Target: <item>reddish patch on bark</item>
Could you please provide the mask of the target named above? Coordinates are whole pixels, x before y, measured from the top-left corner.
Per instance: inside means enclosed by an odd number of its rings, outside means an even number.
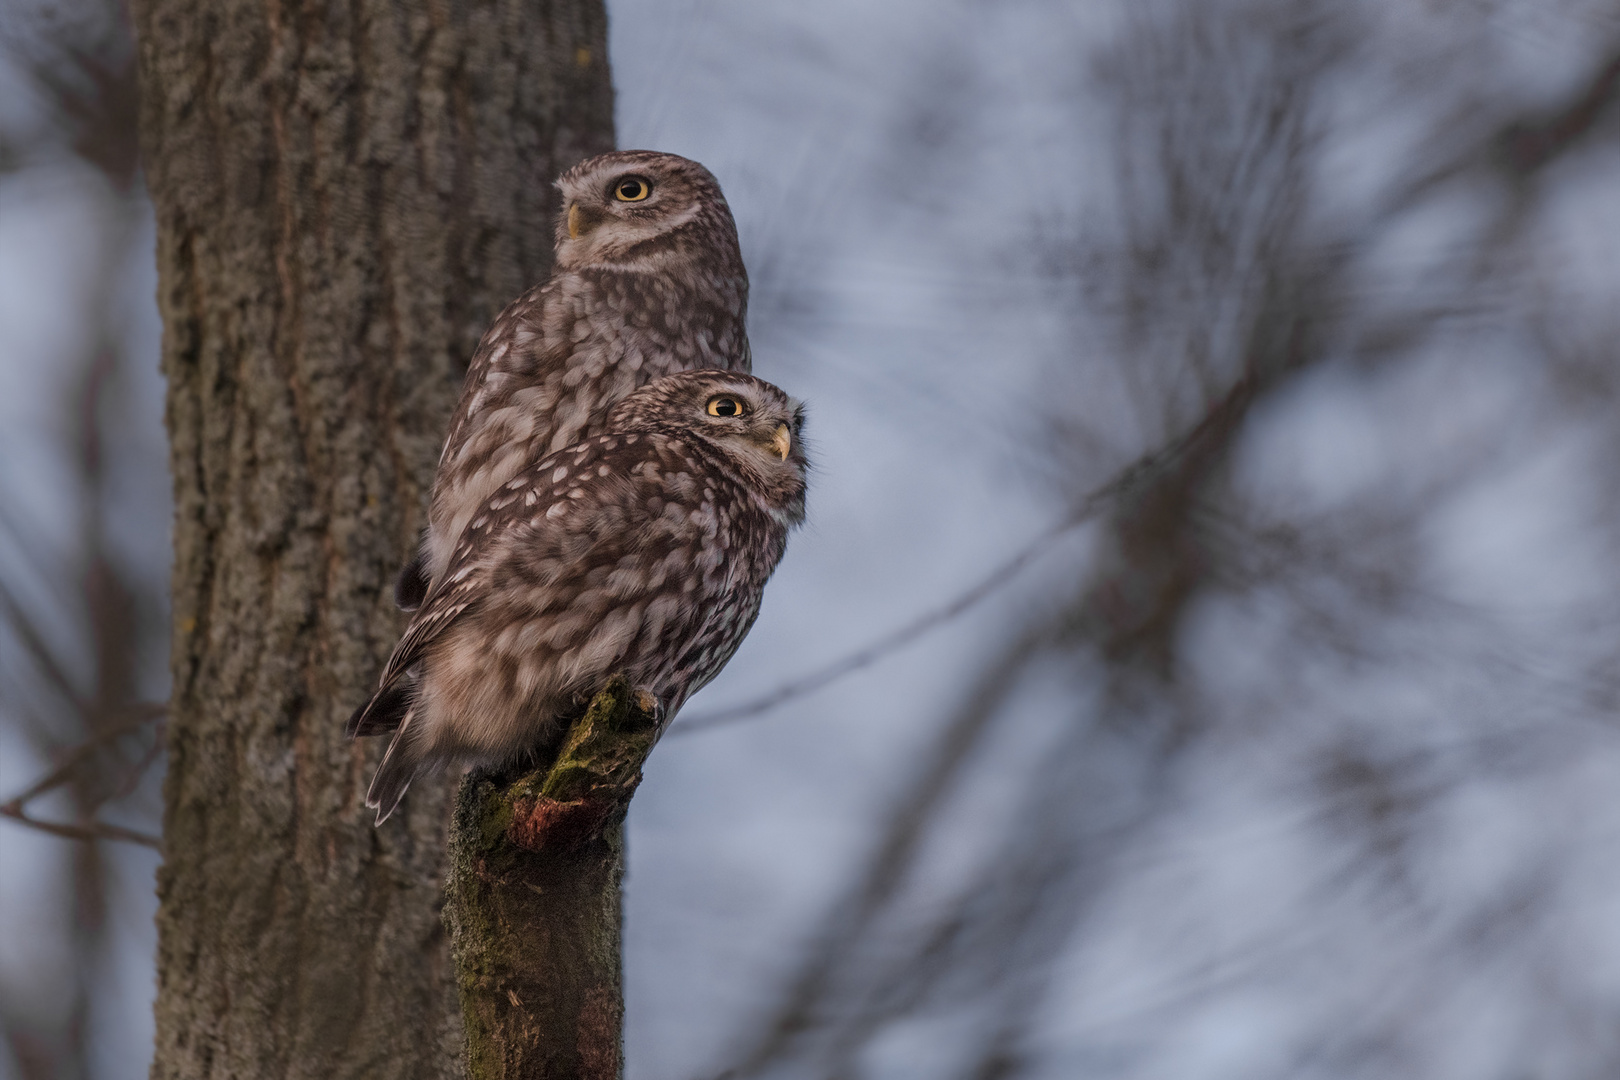
[[[518,799],[514,804],[513,819],[507,830],[507,838],[514,846],[531,851],[539,851],[545,848],[576,848],[599,835],[616,805],[616,800],[588,798],[564,802],[542,797]]]

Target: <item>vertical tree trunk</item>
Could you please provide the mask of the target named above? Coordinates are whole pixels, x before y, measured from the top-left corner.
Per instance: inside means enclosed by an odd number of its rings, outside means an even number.
[[[444,783],[417,783],[397,818],[375,832],[360,804],[378,749],[341,740],[343,719],[369,688],[400,628],[389,581],[411,545],[462,369],[483,328],[505,302],[548,271],[556,173],[582,156],[611,146],[611,98],[601,0],[351,1],[137,0],[144,153],[157,216],[163,351],[176,504],[172,715],[160,892],[156,1077],[440,1077],[457,1073],[459,1026],[438,910],[448,808]]]

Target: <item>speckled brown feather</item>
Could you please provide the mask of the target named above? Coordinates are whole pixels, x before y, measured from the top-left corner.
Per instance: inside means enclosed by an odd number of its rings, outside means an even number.
[[[448,564],[387,663],[378,692],[350,721],[350,734],[375,734],[399,727],[367,799],[385,818],[419,769],[454,760],[501,762],[527,755],[542,761],[555,753],[563,719],[618,671],[659,700],[667,718],[719,672],[738,647],[757,615],[764,585],[784,552],[788,531],[804,517],[805,464],[798,433],[802,418],[799,406],[771,384],[736,372],[696,371],[669,376],[637,391],[612,411],[607,432],[524,465],[472,516]],[[706,415],[704,403],[722,392],[747,402],[747,418],[729,419]],[[768,448],[772,433],[785,426],[792,432],[791,453],[779,459]]]
[[[555,275],[508,306],[485,335],[472,358],[439,462],[421,551],[402,574],[396,595],[403,607],[412,609],[450,560],[456,538],[481,503],[526,462],[600,432],[609,409],[636,388],[669,373],[698,368],[749,371],[750,355],[745,326],[748,285],[731,213],[716,181],[700,164],[676,156],[645,151],[617,151],[583,161],[558,180],[563,192]],[[632,174],[648,177],[654,189],[644,205],[616,203],[609,191],[614,180]],[[581,237],[569,236],[569,207],[580,206],[593,227]]]

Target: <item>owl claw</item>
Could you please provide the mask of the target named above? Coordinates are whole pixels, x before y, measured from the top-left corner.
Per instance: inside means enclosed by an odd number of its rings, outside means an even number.
[[[640,711],[652,717],[656,724],[662,725],[664,717],[664,704],[656,695],[644,689],[635,691],[635,707]]]

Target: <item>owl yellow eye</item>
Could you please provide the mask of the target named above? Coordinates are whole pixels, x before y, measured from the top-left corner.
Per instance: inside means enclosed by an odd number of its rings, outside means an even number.
[[[652,188],[650,181],[637,176],[630,176],[618,180],[613,189],[614,196],[620,201],[629,202],[635,202],[644,200],[650,195]]]
[[[746,408],[742,402],[730,395],[721,395],[710,399],[707,404],[707,411],[709,415],[720,417],[740,417],[746,414]]]

